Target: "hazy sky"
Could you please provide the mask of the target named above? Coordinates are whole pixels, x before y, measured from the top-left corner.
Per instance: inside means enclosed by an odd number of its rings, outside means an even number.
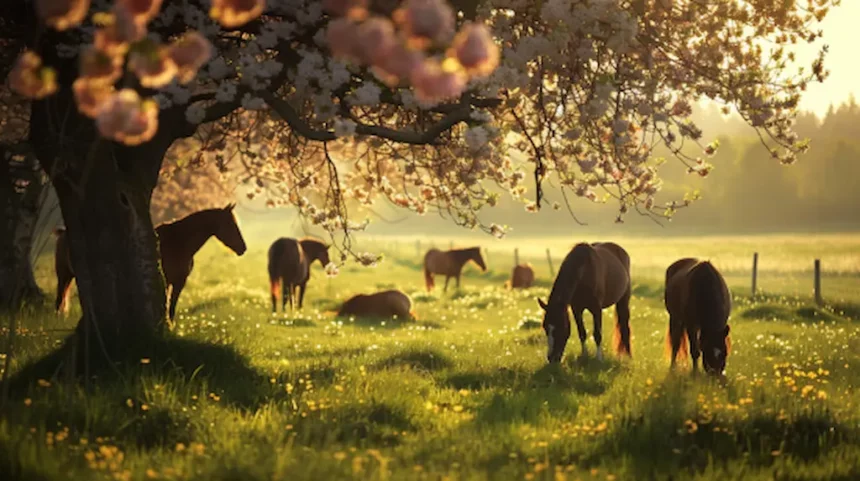
[[[825,61],[825,68],[830,70],[830,77],[822,84],[814,83],[804,94],[800,105],[802,109],[812,111],[821,116],[826,113],[829,105],[842,103],[852,93],[860,101],[860,67],[858,67],[860,36],[857,20],[860,19],[860,0],[843,0],[841,5],[832,10],[819,25],[825,34],[821,43],[816,42],[816,47],[825,44],[829,45],[829,52]],[[810,66],[818,48],[805,46],[798,50],[798,61]]]

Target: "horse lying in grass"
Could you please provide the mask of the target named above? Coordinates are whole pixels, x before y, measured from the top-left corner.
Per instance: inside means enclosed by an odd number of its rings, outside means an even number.
[[[700,353],[705,371],[720,376],[725,370],[727,356],[730,352],[730,344],[728,319],[731,311],[731,297],[724,278],[710,262],[686,257],[673,263],[666,271],[665,304],[670,317],[667,339],[667,347],[671,349],[671,364],[674,369],[677,356],[686,357],[686,346],[688,339],[693,371],[697,372]]]
[[[370,294],[360,294],[356,295],[344,302],[337,314],[340,317],[366,317],[389,318],[396,316],[400,319],[415,319],[416,317],[412,309],[412,302],[408,295],[398,290],[388,290]]]
[[[550,363],[558,363],[561,359],[571,332],[568,306],[572,309],[577,325],[583,358],[587,355],[586,344],[587,335],[583,321],[583,311],[588,310],[593,315],[594,329],[593,335],[597,348],[596,358],[602,361],[602,309],[615,305],[617,318],[615,346],[617,353],[631,355],[629,320],[630,316],[629,302],[631,297],[630,262],[629,256],[624,249],[615,243],[578,243],[565,258],[561,265],[547,301],[538,299],[538,303],[545,312],[543,325],[547,338],[548,351],[547,358]]]
[[[513,289],[523,289],[531,287],[534,284],[535,276],[532,266],[527,263],[521,264],[514,267],[510,280],[506,281],[506,287]]]
[[[193,257],[210,237],[214,236],[237,255],[242,256],[246,250],[246,245],[233,212],[236,204],[230,204],[223,208],[208,209],[196,212],[174,222],[162,224],[155,228],[159,241],[161,261],[167,288],[170,292],[168,308],[169,320],[174,320],[178,299],[194,266]],[[64,228],[60,227],[54,230],[57,239],[55,250],[55,268],[58,282],[55,306],[57,312],[68,312],[68,294],[71,283],[75,278]]]
[[[461,273],[463,267],[467,262],[472,261],[481,268],[483,272],[488,271],[482,255],[480,246],[462,249],[454,249],[446,251],[442,251],[434,248],[429,250],[425,255],[424,262],[424,269],[425,283],[427,291],[431,291],[435,285],[433,274],[443,275],[446,277],[444,290],[446,293],[449,282],[453,276],[456,280],[456,286],[459,290]]]
[[[268,272],[270,281],[272,312],[277,312],[277,305],[278,291],[281,291],[282,310],[286,311],[286,305],[288,301],[291,309],[295,307],[302,309],[307,282],[310,278],[310,267],[314,261],[318,261],[324,267],[330,263],[328,251],[329,246],[318,240],[308,238],[300,240],[292,238],[280,238],[273,242],[268,251]]]

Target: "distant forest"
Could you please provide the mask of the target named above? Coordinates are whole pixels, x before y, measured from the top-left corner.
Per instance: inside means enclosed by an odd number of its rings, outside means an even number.
[[[799,137],[812,139],[811,149],[792,166],[783,166],[761,146],[755,132],[739,118],[723,116],[716,106],[696,109],[694,119],[704,132],[703,144],[718,139],[721,149],[710,160],[715,167],[707,179],[688,173],[679,161],[669,158],[660,171],[664,182],[662,198],[682,199],[686,192],[698,189],[701,198],[689,207],[679,210],[671,222],[661,221],[663,227],[636,213],[626,214],[624,224],[615,224],[616,205],[611,201],[603,206],[573,197],[571,205],[576,216],[588,226],[577,225],[564,207],[558,212],[546,205],[539,213],[527,213],[523,205],[507,198],[495,208],[485,210],[481,216],[483,220],[508,224],[514,228],[513,236],[587,233],[594,234],[648,234],[653,235],[692,234],[853,231],[860,229],[860,108],[853,97],[847,102],[829,110],[822,119],[811,113],[800,113],[796,126]],[[374,211],[389,221],[375,220],[371,232],[381,234],[440,234],[463,235],[468,233],[431,214],[422,217],[406,214],[402,209],[379,207]],[[547,193],[551,201],[563,201],[558,191],[549,186]],[[699,155],[694,150],[684,149],[690,154]]]

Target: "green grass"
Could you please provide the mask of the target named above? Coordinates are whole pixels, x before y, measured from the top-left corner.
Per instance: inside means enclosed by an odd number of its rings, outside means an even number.
[[[764,262],[764,249],[748,238],[714,241],[678,240],[667,244],[629,240],[624,243],[633,257],[635,289],[632,305],[633,359],[578,360],[579,344],[573,341],[561,366],[547,366],[536,296],[546,296],[550,282],[542,248],[521,248],[521,257],[536,265],[540,283],[530,291],[506,291],[502,285],[511,266],[511,251],[493,245],[486,274],[469,267],[460,291],[425,293],[414,244],[375,244],[386,253],[386,262],[373,269],[345,268],[330,282],[316,266],[302,314],[271,316],[265,267],[266,242],[250,240],[248,253],[239,259],[212,241],[195,258],[195,268],[180,302],[177,334],[167,341],[128,352],[129,357],[142,358],[116,372],[104,372],[86,389],[38,373],[32,362],[53,351],[79,314],[76,300],[68,320],[38,310],[23,317],[11,372],[45,379],[16,387],[0,419],[0,480],[177,479],[214,480],[333,479],[522,479],[641,480],[654,479],[851,480],[860,478],[860,359],[859,270],[854,253],[860,252],[860,238],[842,236],[832,258],[848,259],[825,276],[824,292],[831,304],[814,308],[803,285],[817,248],[804,238],[766,240],[778,268]],[[667,320],[662,304],[661,270],[673,259],[701,251],[725,270],[736,297],[732,322],[733,345],[725,385],[690,375],[687,364],[671,375],[663,350]],[[413,297],[419,321],[338,319],[332,316],[339,303],[355,293],[397,286]],[[751,300],[741,259],[749,257],[744,249],[761,249],[763,295]],[[39,276],[47,291],[53,282],[49,267],[39,264]],[[610,337],[614,313],[607,311],[604,335]]]

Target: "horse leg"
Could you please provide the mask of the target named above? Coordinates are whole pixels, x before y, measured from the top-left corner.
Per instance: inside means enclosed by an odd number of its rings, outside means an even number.
[[[57,273],[58,277],[57,294],[55,305],[55,309],[57,313],[68,313],[68,296],[71,283],[74,277],[69,271],[64,270]]]
[[[596,344],[596,357],[600,362],[603,358],[602,351],[602,310],[598,307],[594,309],[588,309],[592,313],[593,319],[593,337]]]
[[[450,278],[451,277],[446,275],[446,279],[445,284],[443,291],[443,292],[447,292],[448,285],[449,285]]]
[[[582,350],[581,357],[585,358],[587,355],[586,341],[587,335],[583,320],[583,309],[577,308],[573,308],[571,305],[573,314],[577,327],[579,337],[581,344]]]
[[[697,329],[695,329],[688,327],[686,330],[688,338],[690,354],[692,359],[692,369],[695,374],[698,370],[698,362],[700,354],[700,349]]]
[[[298,304],[299,309],[302,309],[303,305],[303,299],[305,294],[306,286],[306,281],[298,286],[299,291]]]
[[[456,276],[456,287],[459,291],[460,287],[460,276],[459,272]]]
[[[185,279],[183,279],[175,283],[172,286],[170,297],[169,310],[169,318],[172,322],[174,320],[177,302],[180,295],[184,287],[185,283]]]
[[[279,279],[275,279],[270,281],[271,296],[272,312],[273,314],[277,312],[277,295],[276,297],[277,288],[281,281]],[[281,290],[283,290],[283,286],[281,284]]]

